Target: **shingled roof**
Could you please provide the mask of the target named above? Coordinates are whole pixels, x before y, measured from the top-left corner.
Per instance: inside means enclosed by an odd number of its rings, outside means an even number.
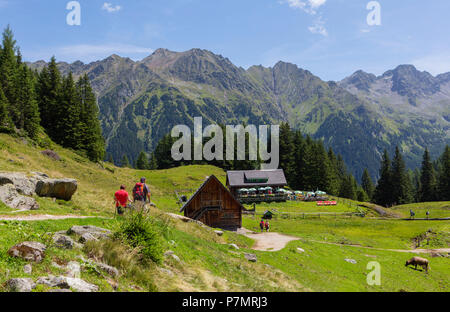
[[[190,203],[203,189],[208,183],[211,180],[216,180],[223,189],[231,196],[232,200],[236,201],[241,207],[242,209],[244,208],[241,203],[237,200],[235,198],[230,192],[220,181],[216,176],[212,175],[207,178],[197,190],[190,198],[182,207],[179,212],[183,212],[185,209]]]
[[[286,186],[287,182],[284,173],[283,169],[278,169],[274,170],[258,170],[236,171],[227,171],[227,184],[230,187],[235,187],[246,188],[256,186]]]

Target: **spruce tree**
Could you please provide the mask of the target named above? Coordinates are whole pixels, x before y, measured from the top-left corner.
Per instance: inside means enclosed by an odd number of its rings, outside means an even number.
[[[81,110],[80,119],[81,125],[82,145],[88,156],[91,161],[98,161],[103,159],[105,151],[105,145],[100,124],[98,117],[99,112],[95,95],[90,84],[88,76],[86,74],[80,78],[77,84],[77,88],[79,93],[79,97]]]
[[[3,37],[0,54],[0,86],[3,90],[4,95],[8,102],[9,116],[13,123],[17,126],[18,121],[19,117],[19,110],[17,106],[17,88],[16,81],[18,73],[17,59],[15,54],[17,49],[16,46],[16,42],[13,37],[13,33],[9,24],[3,33]]]
[[[355,200],[357,199],[357,185],[356,181],[352,175],[351,174],[347,174],[342,184],[341,185],[341,189],[339,195],[339,197]]]
[[[437,188],[436,182],[435,171],[433,165],[431,161],[430,156],[428,149],[426,149],[424,153],[423,158],[421,170],[421,187],[419,191],[419,200],[422,202],[430,202],[436,200],[436,194]]]
[[[369,200],[372,200],[375,188],[367,168],[365,168],[361,179],[361,186],[362,188],[366,194]]]
[[[12,129],[12,123],[11,119],[9,115],[8,104],[8,102],[5,96],[1,87],[0,88],[0,132],[10,132]]]
[[[376,187],[374,194],[374,201],[378,204],[384,206],[389,206],[393,204],[392,197],[392,183],[391,166],[391,162],[387,150],[385,150],[381,161],[380,178]]]
[[[411,182],[406,170],[406,166],[401,153],[398,147],[396,147],[395,154],[392,164],[392,170],[391,174],[392,182],[392,203],[398,205],[406,204],[411,203],[413,199],[412,194],[412,187]]]
[[[441,157],[441,169],[439,175],[439,200],[444,201],[450,201],[450,146],[447,145],[443,154]]]
[[[279,155],[280,161],[279,165],[284,171],[288,181],[287,181],[291,186],[294,182],[294,169],[295,162],[294,154],[295,150],[294,139],[293,134],[289,125],[289,124],[284,122],[280,125],[279,142]]]
[[[39,130],[40,118],[38,105],[35,96],[33,74],[25,65],[21,65],[16,81],[18,89],[17,95],[18,107],[17,121],[17,125],[20,129],[24,129],[29,137],[36,138]]]
[[[126,154],[125,154],[122,159],[121,162],[121,167],[124,168],[129,168],[131,167],[130,163]]]
[[[139,155],[137,160],[136,163],[136,169],[143,170],[149,169],[148,168],[148,166],[149,162],[146,154],[143,150]]]
[[[71,72],[67,76],[62,79],[62,86],[60,96],[60,111],[66,112],[55,121],[59,139],[59,143],[66,147],[78,150],[82,150],[85,148],[84,143],[84,125],[81,117],[82,107],[82,102],[77,91],[73,77]]]

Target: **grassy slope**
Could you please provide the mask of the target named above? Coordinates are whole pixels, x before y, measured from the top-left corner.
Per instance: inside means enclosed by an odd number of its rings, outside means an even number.
[[[255,252],[250,249],[252,240],[229,232],[219,238],[210,230],[178,221],[171,221],[166,248],[174,251],[181,258],[182,264],[168,258],[162,266],[171,270],[174,275],[162,272],[153,264],[145,272],[124,274],[118,281],[120,290],[152,290],[167,291],[390,291],[449,291],[450,274],[448,258],[430,258],[432,271],[428,274],[404,268],[404,261],[413,255],[345,246],[325,245],[314,241],[358,244],[365,246],[408,249],[412,247],[412,239],[432,228],[437,234],[428,247],[449,247],[449,222],[428,223],[420,221],[412,222],[389,220],[375,220],[356,218],[309,217],[293,219],[276,219],[271,222],[272,230],[301,237],[300,241],[292,242],[280,252]],[[24,262],[7,256],[6,252],[9,247],[28,238],[49,243],[44,233],[51,231],[65,230],[74,224],[91,224],[113,229],[117,223],[113,218],[112,195],[120,183],[125,183],[130,189],[140,176],[147,176],[158,208],[151,212],[157,217],[164,212],[178,212],[174,190],[196,189],[208,175],[214,174],[225,183],[225,173],[218,168],[207,166],[193,166],[161,171],[140,171],[111,167],[107,170],[57,146],[51,146],[63,158],[62,162],[55,162],[38,153],[39,149],[0,133],[0,167],[2,171],[42,171],[54,177],[73,177],[79,180],[79,188],[71,203],[38,199],[42,210],[31,213],[71,214],[94,215],[97,219],[30,222],[0,222],[0,285],[9,277],[26,277],[22,270]],[[257,211],[272,209],[305,212],[326,211],[339,212],[354,211],[355,207],[345,202],[336,207],[318,208],[312,203],[258,205]],[[63,273],[51,266],[51,260],[66,262],[73,259],[83,251],[63,252],[50,246],[46,260],[42,264],[34,265],[33,276]],[[382,267],[382,286],[368,286],[365,280],[367,262],[379,261]],[[103,278],[88,270],[81,273],[84,279],[98,284],[103,291],[113,290]],[[244,216],[243,225],[249,229],[256,229],[259,220]],[[258,254],[258,263],[248,263],[242,254],[246,251]],[[226,243],[236,243],[242,248],[238,251],[231,250]],[[9,209],[0,203],[0,214],[10,214]],[[345,257],[357,260],[356,265],[345,262]],[[410,211],[407,206],[394,209],[399,212]],[[304,254],[295,253],[298,246],[306,250]],[[435,208],[441,214],[444,205]]]

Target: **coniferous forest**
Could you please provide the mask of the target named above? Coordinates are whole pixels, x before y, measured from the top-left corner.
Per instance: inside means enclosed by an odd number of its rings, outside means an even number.
[[[29,69],[22,59],[20,51],[13,36],[12,30],[8,26],[3,33],[3,38],[0,49],[0,131],[12,134],[26,135],[32,139],[39,140],[39,134],[44,131],[55,143],[82,153],[93,161],[103,160],[105,147],[98,117],[98,110],[96,97],[91,87],[89,79],[86,75],[79,77],[76,82],[71,73],[63,77],[57,67],[55,58],[52,58],[48,66],[38,73]]]

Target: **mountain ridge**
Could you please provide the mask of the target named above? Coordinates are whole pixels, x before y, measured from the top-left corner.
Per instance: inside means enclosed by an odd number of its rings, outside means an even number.
[[[317,139],[322,139],[327,146],[332,146],[337,153],[342,154],[346,163],[359,178],[365,167],[369,168],[371,175],[377,177],[380,156],[385,148],[392,151],[398,144],[406,154],[406,160],[409,167],[417,166],[420,161],[424,148],[429,147],[433,156],[437,155],[445,145],[450,143],[450,72],[434,76],[426,72],[421,72],[411,65],[401,65],[378,76],[360,70],[340,81],[324,81],[318,76],[291,63],[279,61],[272,67],[257,65],[244,69],[235,65],[227,58],[204,49],[193,49],[182,52],[159,49],[139,62],[113,54],[103,60],[86,64],[78,61],[71,64],[63,62],[57,64],[64,75],[71,71],[76,75],[87,73],[98,98],[102,127],[107,143],[107,150],[118,164],[125,152],[130,160],[134,161],[141,150],[151,152],[160,138],[169,132],[174,125],[181,124],[190,125],[194,116],[204,117],[204,123],[236,124],[240,123],[265,124],[274,124],[284,121]],[[42,60],[28,65],[38,70],[47,64]]]

